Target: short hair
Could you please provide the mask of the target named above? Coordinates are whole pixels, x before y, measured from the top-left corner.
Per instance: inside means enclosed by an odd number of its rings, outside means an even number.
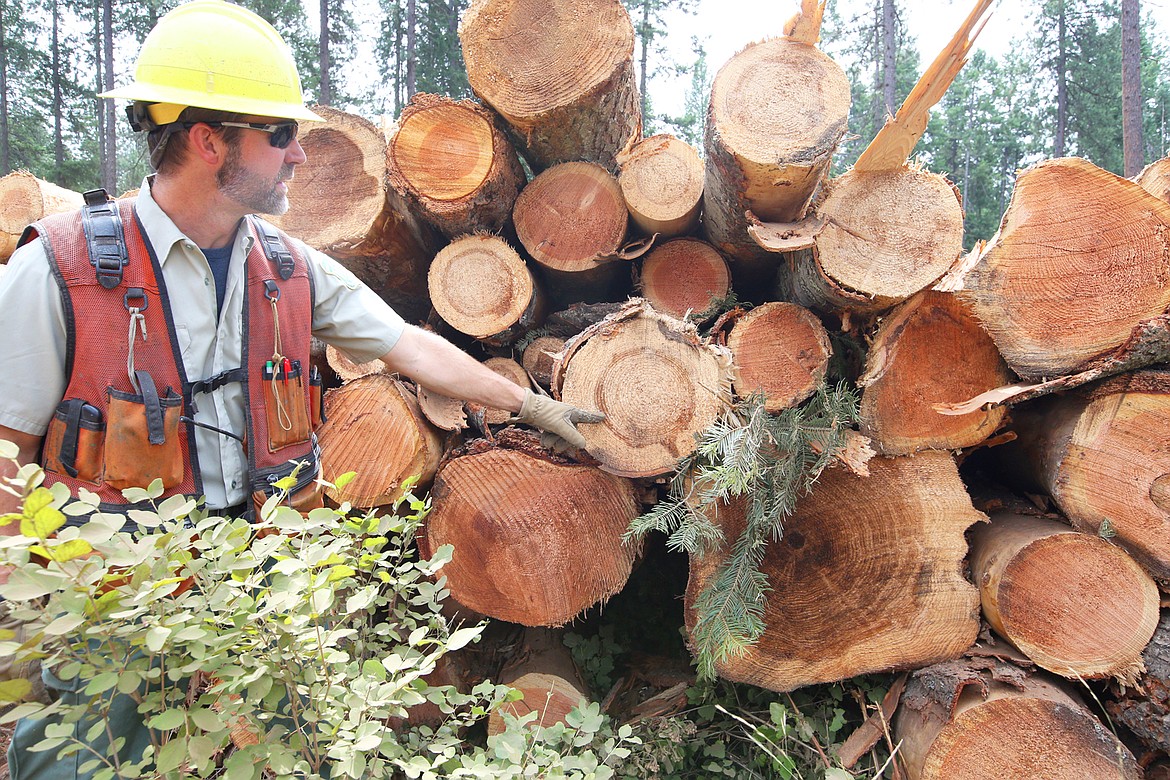
[[[188,147],[188,138],[184,125],[189,123],[227,121],[242,122],[247,115],[194,107],[188,107],[183,109],[174,123],[161,126],[147,133],[147,146],[152,168],[160,173],[166,173],[178,167],[186,158]],[[240,132],[240,128],[230,127],[219,128],[226,143],[234,145]]]

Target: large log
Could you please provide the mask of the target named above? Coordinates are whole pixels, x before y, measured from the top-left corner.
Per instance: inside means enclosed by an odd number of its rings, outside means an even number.
[[[639,299],[569,341],[553,366],[553,393],[574,406],[601,411],[607,416],[602,423],[579,425],[588,451],[608,472],[631,477],[655,476],[671,471],[680,459],[695,450],[695,435],[709,427],[730,403],[731,355],[724,349],[701,342],[693,326],[655,311]]]
[[[1170,358],[1170,338],[1165,314],[1170,307],[1170,286],[1166,282],[1166,258],[1170,253],[1170,205],[1134,183],[1075,157],[1041,162],[1021,174],[1000,229],[983,250],[972,253],[948,286],[969,302],[1013,370],[1028,380],[1074,373],[1121,352],[1137,337],[1149,338],[1142,323],[1159,323],[1160,344],[1145,351],[1128,369]]]
[[[481,234],[461,237],[442,249],[431,264],[428,274],[428,288],[433,306],[443,320],[462,333],[495,345],[510,343],[540,322],[545,312],[544,299],[533,276],[518,253],[498,236]]]
[[[746,398],[754,393],[764,393],[766,410],[773,413],[798,405],[815,392],[824,383],[832,351],[829,336],[819,319],[807,309],[792,303],[771,302],[752,309],[736,320],[727,338],[727,345],[734,357],[735,369],[733,387],[737,397]]]
[[[1170,202],[1170,158],[1162,158],[1148,165],[1133,180],[1155,196],[1164,201]]]
[[[528,724],[528,728],[545,728],[564,723],[567,715],[574,709],[589,703],[588,687],[563,640],[563,631],[531,628],[525,630],[513,661],[501,671],[500,682],[522,693],[524,697],[518,701],[505,703],[489,715],[487,725],[488,735],[500,734],[506,727],[505,715],[520,719],[535,713],[537,717]]]
[[[1142,670],[1141,654],[1158,624],[1160,598],[1156,584],[1125,551],[1094,535],[1081,533],[1058,521],[1004,512],[991,515],[991,522],[974,529],[971,538],[971,573],[980,590],[983,613],[994,630],[1026,654],[1037,666],[1072,679],[1111,677],[1133,684]]]
[[[588,300],[594,302],[615,294],[622,279],[628,284],[629,274],[624,263],[614,262],[627,232],[628,213],[617,179],[600,165],[584,162],[570,162],[554,166],[537,176],[521,193],[514,206],[513,219],[518,238],[527,252],[538,265],[554,294],[571,297],[572,301]]]
[[[386,164],[390,185],[407,201],[418,216],[449,238],[478,231],[499,232],[511,215],[511,209],[526,179],[514,148],[497,124],[494,115],[477,102],[418,93],[404,109],[386,149]]]
[[[641,293],[655,309],[675,317],[702,320],[714,315],[713,309],[731,293],[731,276],[727,262],[713,246],[697,238],[678,238],[656,246],[648,253],[642,263],[639,279]]]
[[[419,409],[415,391],[385,374],[374,374],[358,378],[325,394],[326,421],[318,432],[321,452],[323,478],[334,484],[343,473],[356,472],[355,478],[345,487],[327,487],[326,494],[337,504],[347,501],[358,509],[390,504],[405,493],[403,483],[411,476],[420,477],[413,490],[424,490],[435,474],[442,451],[438,433],[425,419]]]
[[[742,270],[748,283],[758,283],[776,263],[748,236],[747,210],[758,218],[770,222],[794,222],[800,219],[824,177],[836,146],[846,131],[851,89],[843,70],[825,54],[812,46],[789,38],[777,38],[747,46],[720,69],[713,83],[705,134],[706,166],[703,201],[705,230],[710,242],[734,260],[733,273]]]
[[[474,0],[462,16],[459,33],[470,85],[477,96],[499,113],[508,124],[517,145],[536,172],[561,162],[587,160],[614,170],[616,154],[641,135],[640,102],[632,64],[634,33],[629,16],[619,0]]]
[[[958,778],[1045,778],[1049,780],[1136,780],[1143,775],[1131,752],[1087,708],[1056,682],[1001,663],[974,659],[940,665],[915,672],[907,685],[893,725],[909,780],[954,780]]]
[[[822,222],[812,253],[781,264],[778,285],[781,297],[821,311],[853,310],[872,313],[885,310],[939,280],[958,260],[962,250],[963,214],[956,189],[946,178],[913,166],[890,171],[864,171],[855,169],[829,182],[825,199],[817,209],[817,216]]]
[[[1142,662],[1146,670],[1135,686],[1124,686],[1113,698],[1106,702],[1106,710],[1113,719],[1127,727],[1150,749],[1170,753],[1170,611],[1163,615],[1151,640],[1142,653]]]
[[[454,545],[454,558],[442,570],[455,601],[487,616],[529,626],[555,626],[568,622],[589,607],[623,589],[640,550],[622,540],[626,527],[639,511],[632,482],[592,467],[555,459],[543,452],[534,437],[519,437],[519,449],[492,448],[481,442],[447,461],[436,476],[432,496],[434,507],[421,533],[420,548],[425,556],[445,543]]]
[[[0,262],[7,262],[26,226],[47,216],[80,208],[83,204],[82,195],[38,178],[26,171],[17,171],[0,178]]]
[[[1008,466],[1049,493],[1073,526],[1090,533],[1100,533],[1105,520],[1118,541],[1157,579],[1170,582],[1170,370],[1149,370],[1107,381],[1092,391],[1044,399],[1013,410],[1014,428],[1020,438],[1004,450],[1003,457]]]
[[[799,500],[795,514],[785,521],[782,539],[769,544],[761,568],[771,587],[763,617],[767,628],[756,645],[716,663],[717,673],[728,679],[780,691],[896,668],[911,668],[958,657],[975,642],[979,630],[977,590],[964,578],[963,564],[967,551],[964,531],[986,517],[973,508],[950,454],[932,452],[893,459],[875,458],[868,463],[871,474],[867,479],[840,468],[824,471],[813,491]],[[726,547],[693,558],[685,601],[686,629],[693,634],[698,621],[694,606],[699,594],[710,584],[726,558]],[[745,522],[744,507],[732,505],[719,512],[717,521],[729,546],[739,537]]]
[[[857,382],[863,388],[860,407],[861,429],[885,455],[898,455],[925,449],[949,450],[976,445],[990,436],[1001,425],[1007,410],[1000,406],[975,410],[963,415],[941,415],[932,408],[935,403],[954,403],[1011,381],[1013,376],[990,338],[975,319],[967,305],[953,295],[926,290],[900,306],[882,321],[868,349],[864,373]]]
[[[359,116],[325,106],[313,106],[315,110],[326,122],[304,124],[298,141],[305,151],[306,161],[298,166],[295,177],[288,182],[289,209],[284,215],[267,217],[274,223],[319,250],[329,252],[335,248],[344,251],[363,244],[382,212],[387,188],[385,170],[386,143],[382,132],[371,122]]]
[[[617,158],[620,168],[619,183],[631,217],[641,230],[648,234],[658,234],[665,239],[689,233],[697,226],[702,202],[704,171],[702,160],[690,145],[671,135],[662,134],[643,139]]]

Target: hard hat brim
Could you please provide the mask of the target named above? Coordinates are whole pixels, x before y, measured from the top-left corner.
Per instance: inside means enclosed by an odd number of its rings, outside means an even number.
[[[218,94],[212,95],[196,93],[184,90],[135,83],[128,86],[97,94],[99,98],[121,99],[151,103],[168,103],[240,114],[307,121],[326,121],[304,106],[298,106],[283,102],[273,102]]]

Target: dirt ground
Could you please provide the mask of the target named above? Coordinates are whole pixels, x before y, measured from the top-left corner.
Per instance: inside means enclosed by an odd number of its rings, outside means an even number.
[[[9,774],[7,763],[7,751],[12,734],[13,729],[12,725],[0,726],[0,780],[8,780]]]

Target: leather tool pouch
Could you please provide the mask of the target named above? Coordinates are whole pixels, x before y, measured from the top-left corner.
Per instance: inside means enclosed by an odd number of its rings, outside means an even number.
[[[296,483],[288,492],[282,504],[292,507],[302,514],[306,514],[313,509],[324,506],[324,487],[317,479],[320,469],[319,453],[314,442],[314,456],[312,461],[301,468],[296,477]],[[293,473],[297,464],[289,463],[261,478],[257,478],[253,483],[253,500],[256,517],[260,518],[262,505],[277,491],[272,484]]]
[[[323,379],[317,366],[313,365],[310,369],[309,379],[310,383],[310,413],[312,430],[316,432],[325,420],[323,405]]]
[[[64,399],[58,406],[50,422],[45,438],[43,463],[46,470],[96,485],[101,483],[103,462],[104,427],[101,410],[79,398]]]
[[[264,396],[270,453],[285,447],[308,441],[311,431],[301,366],[299,361],[293,360],[281,365],[265,366],[263,380]]]
[[[105,484],[118,489],[133,487],[146,488],[156,478],[161,479],[164,490],[179,485],[183,478],[183,454],[178,432],[183,399],[169,387],[165,396],[159,396],[151,377],[143,371],[135,371],[142,394],[136,395],[108,388],[108,416],[105,439]]]

